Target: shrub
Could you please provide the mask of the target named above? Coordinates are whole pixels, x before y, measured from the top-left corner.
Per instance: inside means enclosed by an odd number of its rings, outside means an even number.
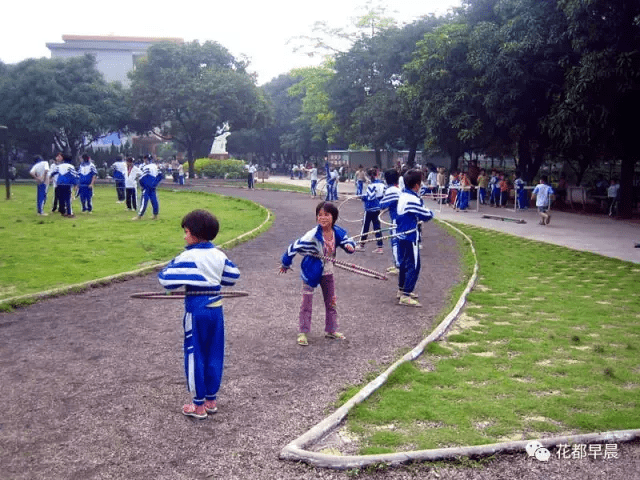
[[[232,159],[222,160],[205,158],[201,158],[195,160],[194,167],[195,173],[201,178],[205,177],[210,178],[220,178],[237,179],[246,178],[247,174],[245,168],[245,161]]]

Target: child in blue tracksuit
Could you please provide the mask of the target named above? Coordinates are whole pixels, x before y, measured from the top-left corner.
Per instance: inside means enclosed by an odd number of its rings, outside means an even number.
[[[382,254],[383,252],[383,242],[381,238],[379,214],[381,209],[380,202],[384,195],[384,185],[381,180],[377,178],[377,170],[373,168],[367,172],[371,182],[368,186],[365,194],[361,198],[364,203],[364,217],[360,237],[360,243],[357,248],[359,250],[364,250],[364,242],[367,238],[370,225],[372,225],[377,239],[377,248],[372,252]]]
[[[526,183],[522,178],[520,171],[516,171],[515,174],[516,178],[514,181],[515,192],[516,204],[516,208],[523,209],[528,209],[529,204],[525,187]]]
[[[127,167],[123,155],[118,155],[115,162],[113,163],[111,167],[113,171],[112,174],[115,183],[117,195],[117,203],[123,203],[125,200],[125,195],[126,189],[125,180],[127,171]]]
[[[76,170],[72,163],[72,157],[69,155],[60,155],[56,156],[56,161],[62,158],[62,163],[56,163],[50,172],[50,177],[56,179],[56,195],[58,196],[60,204],[58,209],[62,216],[67,217],[74,217],[72,206],[72,190],[77,183],[78,179],[78,175]]]
[[[94,184],[98,174],[96,168],[89,155],[85,153],[82,156],[82,161],[78,169],[79,178],[78,181],[78,195],[80,199],[82,207],[82,212],[92,212],[93,207],[92,202]]]
[[[159,212],[159,205],[156,190],[157,185],[162,181],[163,175],[156,164],[153,162],[153,158],[151,155],[147,155],[144,159],[145,163],[142,168],[142,175],[139,180],[139,183],[143,190],[141,204],[137,216],[131,220],[140,220],[143,216],[150,202],[152,206],[153,214],[152,219],[156,220]]]
[[[396,235],[396,228],[397,206],[398,200],[402,190],[398,187],[399,179],[399,175],[396,169],[385,170],[385,181],[387,186],[384,191],[384,195],[380,202],[381,209],[388,209],[392,226],[390,227],[391,245],[393,265],[387,269],[387,273],[395,275],[399,273],[398,242]]]
[[[188,389],[193,394],[193,402],[183,406],[182,414],[204,420],[208,413],[215,413],[217,409],[216,399],[222,378],[224,354],[224,319],[222,301],[220,294],[221,286],[233,286],[241,275],[238,269],[212,242],[219,230],[219,223],[215,216],[205,210],[194,210],[183,218],[181,225],[185,233],[186,249],[169,263],[158,275],[159,281],[167,290],[185,286],[185,313],[183,318],[184,338],[184,363]]]
[[[433,217],[431,210],[425,208],[422,200],[418,194],[422,179],[422,173],[417,170],[410,170],[404,175],[405,189],[398,198],[396,224],[398,240],[398,252],[400,265],[398,281],[399,289],[397,295],[400,305],[421,307],[420,303],[416,300],[413,291],[417,282],[420,270],[419,241],[418,221],[430,221]]]
[[[340,340],[345,339],[344,335],[338,331],[338,325],[334,279],[333,272],[334,266],[331,261],[319,258],[311,255],[321,255],[327,257],[336,257],[337,246],[352,254],[355,249],[355,242],[347,236],[347,232],[334,224],[338,218],[338,209],[334,204],[325,201],[318,204],[316,208],[316,220],[319,224],[289,245],[281,260],[280,274],[286,273],[291,267],[294,258],[297,253],[305,255],[301,263],[301,277],[303,282],[302,295],[302,302],[299,315],[299,331],[297,339],[297,343],[302,346],[308,346],[307,335],[310,331],[311,323],[313,294],[315,286],[321,285],[325,306],[325,334],[327,338]]]
[[[489,186],[490,194],[489,205],[499,207],[500,197],[499,178],[496,170],[492,170],[492,173],[489,182]]]

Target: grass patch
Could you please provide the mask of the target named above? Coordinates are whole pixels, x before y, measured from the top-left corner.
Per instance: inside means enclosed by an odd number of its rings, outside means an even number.
[[[81,208],[77,200],[72,204],[77,218],[69,219],[51,213],[52,191],[44,208],[50,214],[44,218],[35,214],[35,185],[13,185],[11,201],[4,200],[0,214],[0,243],[3,247],[0,262],[0,300],[17,296],[44,291],[97,279],[170,260],[184,248],[184,234],[180,226],[181,219],[189,211],[200,208],[209,210],[218,217],[221,227],[215,243],[220,245],[260,225],[266,217],[265,209],[247,200],[225,197],[207,193],[158,189],[160,208],[159,220],[152,221],[150,212],[139,222],[130,221],[136,213],[127,210],[124,204],[117,204],[114,186],[96,186],[93,201],[95,211],[91,214],[79,213]],[[222,248],[231,248],[230,243]]]
[[[347,428],[358,434],[362,453],[397,451],[484,444],[549,436],[635,428],[640,427],[640,367],[636,350],[640,345],[640,301],[636,292],[640,281],[640,269],[632,263],[534,241],[523,242],[521,238],[467,225],[455,225],[473,239],[479,259],[479,286],[470,293],[462,321],[454,325],[445,340],[428,346],[423,356],[398,368],[385,385],[348,414]],[[381,428],[393,424],[393,430]],[[353,396],[358,388],[348,390]],[[419,368],[429,363],[430,369]]]

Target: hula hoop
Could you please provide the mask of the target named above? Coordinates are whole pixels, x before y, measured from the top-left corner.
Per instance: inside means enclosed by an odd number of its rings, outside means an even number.
[[[365,234],[357,234],[350,237],[354,239],[362,237],[366,235],[374,235],[377,233],[385,231],[389,231],[393,230],[393,227],[387,227],[377,230],[369,231]]]
[[[311,256],[334,263],[335,266],[348,271],[372,278],[380,280],[388,280],[387,276],[383,274],[367,268],[354,264],[338,260],[332,257],[316,254],[306,254]]]
[[[316,185],[316,192],[317,196],[326,198],[326,180],[323,176],[323,178],[319,179]]]
[[[381,210],[378,216],[380,223],[389,226],[393,226],[393,223],[388,222],[382,219],[382,215],[389,212],[389,209],[383,209],[385,210]]]
[[[402,232],[397,232],[394,234],[378,237],[373,236],[373,237],[365,239],[366,240],[358,240],[358,243],[362,243],[373,242],[375,241],[398,237],[399,235],[404,234],[412,233],[418,231],[418,228],[416,228],[411,230]],[[372,232],[368,232],[367,235],[370,233]]]
[[[350,200],[354,199],[355,198],[359,198],[361,197],[357,195],[353,195],[348,197],[339,204],[337,208],[338,208],[339,213],[344,204]],[[339,215],[337,220],[343,220],[347,222],[353,223],[362,222],[362,218],[355,220],[348,219],[341,215]]]
[[[188,296],[218,296],[226,298],[231,298],[244,297],[249,295],[249,293],[244,291],[229,291],[207,292],[190,292],[186,293],[181,291],[180,292],[174,291],[168,291],[166,292],[146,292],[134,293],[130,295],[130,298],[143,299],[161,299],[165,300],[176,299],[183,299]]]

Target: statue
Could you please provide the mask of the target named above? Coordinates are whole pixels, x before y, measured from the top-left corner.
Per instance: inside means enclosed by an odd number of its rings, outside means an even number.
[[[218,134],[214,139],[212,147],[209,155],[227,155],[228,157],[228,152],[226,150],[227,137],[231,134],[229,131],[229,126],[226,121],[222,129],[218,129]]]

